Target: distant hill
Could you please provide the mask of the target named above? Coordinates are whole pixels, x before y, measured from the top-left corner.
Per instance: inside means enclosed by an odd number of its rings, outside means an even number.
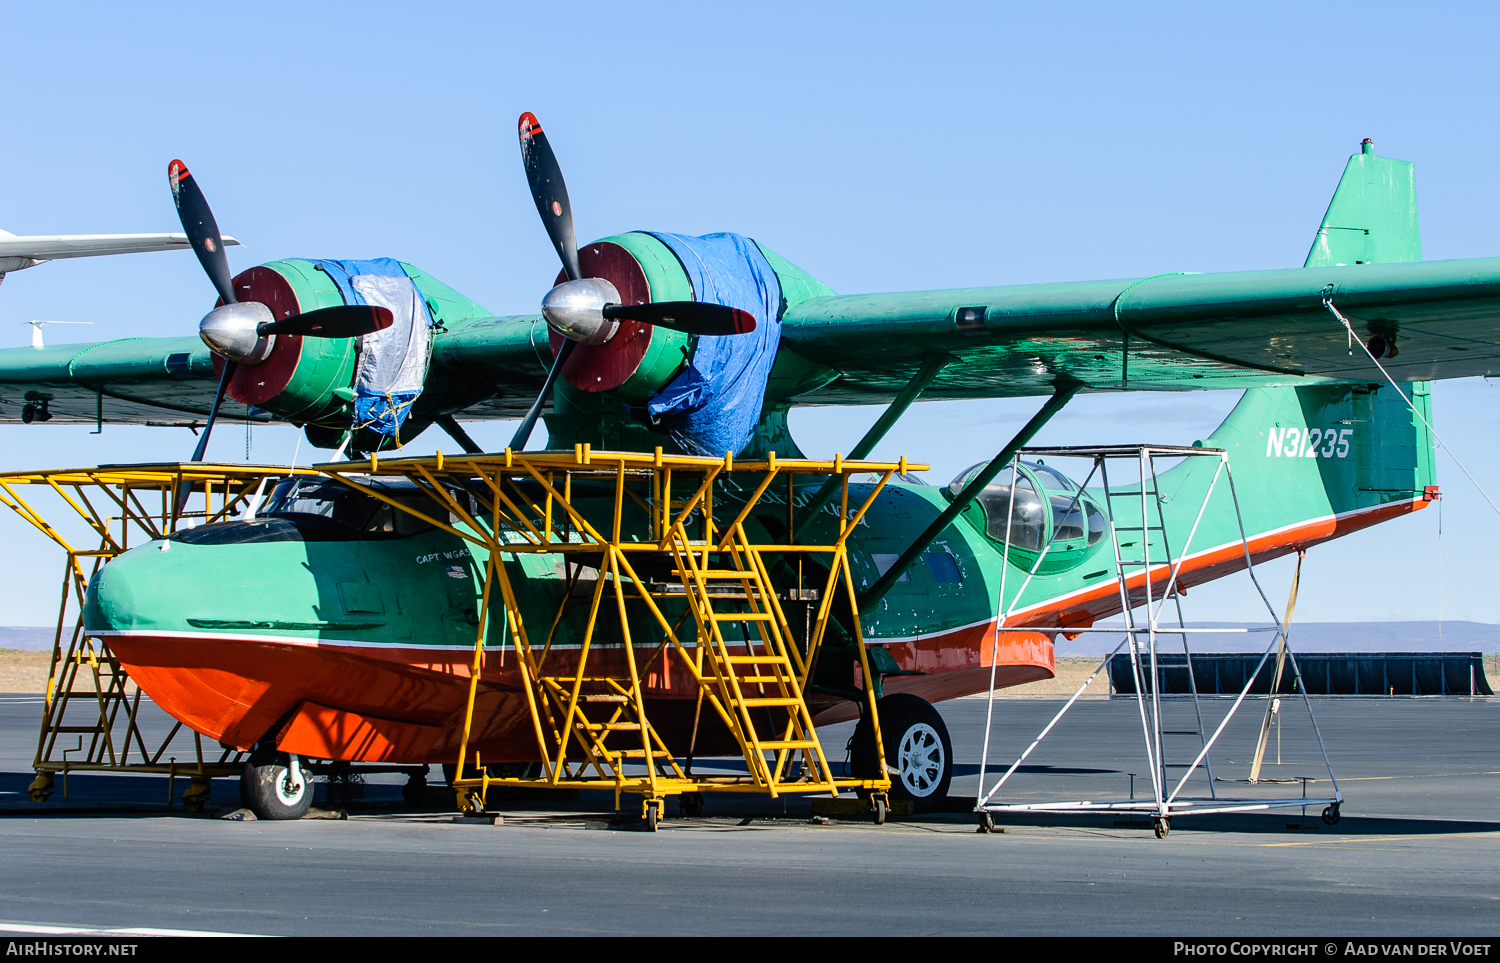
[[[55,627],[0,627],[0,648],[31,650],[49,650],[52,646],[55,635]]]
[[[1443,621],[1440,628],[1437,621],[1370,622],[1322,622],[1294,623],[1289,630],[1289,640],[1293,651],[1322,652],[1395,652],[1478,651],[1488,653],[1500,652],[1500,625],[1465,621]],[[1194,634],[1189,640],[1192,651],[1213,652],[1235,652],[1260,651],[1270,644],[1272,632],[1252,632],[1218,635]],[[1114,649],[1120,638],[1112,635],[1088,633],[1073,641],[1059,640],[1057,655],[1103,655]],[[1251,628],[1267,626],[1271,623],[1189,622],[1191,628]],[[1169,650],[1181,651],[1181,636],[1168,636],[1158,641]]]

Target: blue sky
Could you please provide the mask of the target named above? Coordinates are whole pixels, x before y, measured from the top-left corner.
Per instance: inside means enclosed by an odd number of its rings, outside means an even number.
[[[7,11],[0,60],[8,92],[0,173],[0,227],[16,233],[177,230],[164,170],[174,156],[189,162],[224,228],[248,245],[230,252],[236,270],[281,256],[398,257],[417,264],[500,314],[532,311],[557,269],[526,189],[514,133],[519,112],[536,111],[564,165],[581,238],[634,229],[749,233],[844,293],[1299,266],[1348,155],[1368,135],[1382,154],[1415,161],[1427,259],[1497,255],[1492,43],[1498,14],[1490,6],[1362,4],[1153,5],[851,4],[318,5],[259,3],[178,8],[128,4],[30,5]],[[1298,614],[1310,620],[1426,619],[1444,617],[1500,622],[1492,555],[1500,521],[1442,455],[1445,531],[1438,579],[1437,511],[1426,511],[1311,552]],[[214,294],[190,255],[159,254],[53,264],[10,276],[0,288],[0,345],[27,344],[29,318],[93,321],[92,328],[50,328],[51,342],[192,333]],[[1045,430],[1041,443],[1186,442],[1206,436],[1234,403],[1234,393],[1083,397]],[[1035,406],[1026,401],[918,404],[876,452],[932,462],[935,483],[992,454]],[[193,439],[182,429],[0,427],[4,468],[187,457]],[[1500,501],[1500,460],[1493,453],[1500,387],[1469,380],[1435,388],[1437,429]],[[5,516],[0,624],[50,623],[57,582],[50,545]],[[808,453],[846,452],[878,413],[872,409],[803,409],[791,424]],[[1193,593],[1190,618],[1251,620],[1264,611],[1241,577]],[[254,461],[291,459],[297,432],[262,427],[251,438]],[[244,458],[243,429],[216,434],[214,458]],[[1284,592],[1291,572],[1281,563],[1266,572],[1273,595]],[[494,424],[472,431],[486,445],[501,445],[509,430]],[[434,431],[411,450],[444,446]]]

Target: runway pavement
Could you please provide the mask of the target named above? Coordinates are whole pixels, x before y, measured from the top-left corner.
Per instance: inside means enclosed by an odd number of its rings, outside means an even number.
[[[1166,841],[1109,815],[1013,818],[1006,834],[978,835],[972,814],[959,812],[872,825],[854,820],[813,825],[808,802],[711,797],[704,817],[685,820],[673,812],[655,835],[608,817],[602,797],[567,803],[512,802],[502,826],[455,825],[439,802],[416,813],[400,802],[400,777],[373,777],[347,821],[237,822],[214,818],[238,806],[234,780],[216,781],[210,810],[194,816],[166,808],[166,778],[71,775],[68,795],[38,806],[26,800],[40,699],[0,697],[0,925],[20,923],[299,935],[712,934],[797,935],[1490,935],[1496,932],[1500,842],[1500,699],[1317,699],[1313,704],[1346,801],[1341,822],[1330,829],[1311,811],[1305,830],[1299,812],[1177,819]],[[1009,802],[1120,796],[1149,794],[1136,704],[1119,699],[1080,702],[1002,792]],[[1214,759],[1219,793],[1301,793],[1300,781],[1250,788],[1243,783],[1263,703],[1250,703],[1229,728]],[[957,796],[976,794],[986,703],[969,698],[940,705],[954,739]],[[1273,734],[1265,777],[1327,777],[1300,702],[1284,705],[1280,766]],[[998,701],[990,767],[1012,761],[1062,703],[1037,700]],[[831,757],[842,758],[848,724],[822,731]],[[1177,737],[1167,760],[1191,761],[1193,737]],[[1205,699],[1206,723],[1214,727],[1229,703]],[[1167,706],[1179,722],[1192,703],[1178,700]],[[1309,784],[1309,795],[1329,790],[1325,781]]]

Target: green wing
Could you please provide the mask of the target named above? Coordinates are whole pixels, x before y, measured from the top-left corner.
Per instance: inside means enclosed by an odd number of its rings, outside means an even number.
[[[803,358],[839,371],[838,378],[798,398],[807,403],[867,403],[892,397],[921,366],[925,356],[939,354],[953,358],[924,396],[969,399],[1049,393],[1056,378],[1067,375],[1097,390],[1231,388],[1326,382],[1384,382],[1379,371],[1324,304],[1325,292],[1363,341],[1379,334],[1397,353],[1382,362],[1398,381],[1414,381],[1487,375],[1500,370],[1500,258],[1196,275],[1164,275],[1150,278],[809,299],[791,308],[784,319],[784,343]]]
[[[20,423],[28,406],[34,419],[59,424],[107,422],[112,424],[191,425],[206,419],[219,383],[210,352],[197,336],[174,338],[136,338],[97,343],[0,349],[0,423]],[[435,336],[426,392],[436,409],[458,412],[465,419],[521,418],[544,382],[550,357],[544,324],[534,317],[484,317],[453,320]],[[274,416],[226,397],[220,417],[236,421],[268,421]]]
[[[21,423],[24,409],[31,408],[33,417],[53,423],[93,423],[100,418],[111,423],[186,425],[206,418],[217,388],[217,378],[208,349],[197,337],[169,338],[137,338],[90,344],[0,349],[0,422]],[[227,399],[221,416],[241,420],[252,416],[246,406]]]
[[[1328,382],[1383,382],[1383,377],[1322,302],[1326,290],[1362,340],[1378,334],[1396,349],[1382,364],[1400,382],[1466,377],[1500,373],[1500,262],[1500,258],[1298,269],[889,294],[814,297],[794,305],[784,317],[783,346],[832,374],[809,379],[822,385],[795,394],[795,404],[869,403],[892,399],[932,354],[953,359],[924,394],[928,398],[983,398],[1046,394],[1061,375],[1077,379],[1094,390],[1235,388]],[[217,382],[208,351],[195,336],[0,350],[0,421],[20,422],[24,405],[45,400],[54,422],[91,424],[101,412],[106,422],[186,424],[206,416]],[[535,318],[521,317],[465,320],[435,339],[427,390],[452,400],[445,406],[470,419],[519,418],[541,386],[550,356]],[[229,418],[266,417],[231,401],[225,411]]]

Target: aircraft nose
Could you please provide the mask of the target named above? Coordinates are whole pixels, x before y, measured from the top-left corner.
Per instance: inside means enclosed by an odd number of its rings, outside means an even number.
[[[135,571],[141,567],[141,555],[158,551],[159,543],[155,542],[124,553],[98,571],[91,580],[86,595],[84,618],[86,631],[101,631],[127,629],[136,626],[141,616],[138,582]]]

